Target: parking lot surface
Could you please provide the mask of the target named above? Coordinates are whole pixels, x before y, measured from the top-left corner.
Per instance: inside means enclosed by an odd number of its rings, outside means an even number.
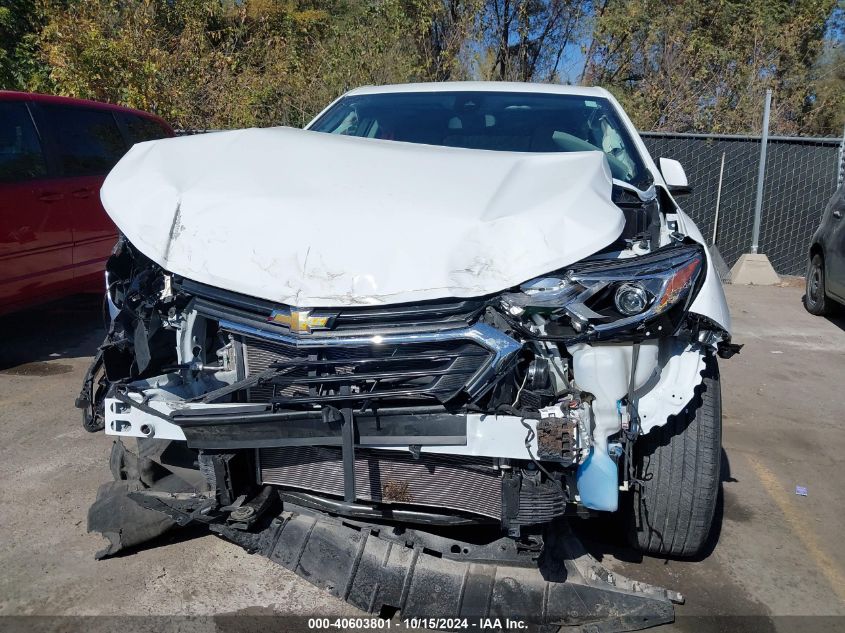
[[[686,596],[686,604],[677,608],[678,622],[665,630],[841,630],[845,621],[845,505],[843,501],[845,455],[845,319],[812,317],[801,306],[802,289],[794,287],[727,287],[734,320],[734,341],[746,344],[740,355],[721,363],[724,413],[723,489],[711,545],[699,561],[646,559],[625,547],[612,520],[581,521],[577,527],[592,553],[609,567],[632,578],[675,589]],[[0,524],[4,527],[0,552],[0,615],[111,615],[232,614],[353,615],[359,613],[281,567],[213,536],[179,532],[144,550],[97,563],[93,556],[105,543],[99,535],[86,533],[86,516],[99,484],[109,479],[110,437],[85,433],[73,403],[90,358],[104,334],[98,298],[80,298],[0,319]],[[797,620],[789,616],[841,616]],[[796,486],[807,488],[807,496],[796,495]]]

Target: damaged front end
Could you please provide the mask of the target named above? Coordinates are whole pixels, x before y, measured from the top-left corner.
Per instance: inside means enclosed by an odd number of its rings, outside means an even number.
[[[165,271],[122,237],[106,267],[110,330],[93,363],[77,403],[88,431],[103,430],[117,439],[111,464],[116,483],[105,485],[90,515],[90,527],[111,538],[104,556],[141,543],[177,525],[199,524],[301,573],[304,559],[323,571],[308,578],[366,611],[489,615],[491,605],[540,623],[582,623],[612,619],[623,629],[670,621],[675,594],[610,575],[576,545],[562,519],[618,509],[619,493],[637,482],[632,448],[637,438],[682,412],[694,397],[709,357],[730,351],[729,337],[719,326],[688,311],[707,272],[703,246],[677,234],[663,248],[644,248],[642,238],[496,295],[408,304],[301,309],[202,284]],[[576,592],[560,606],[594,595],[579,608],[560,611],[545,599],[549,591]],[[502,588],[495,578],[517,578],[523,589],[501,604],[490,601]],[[432,603],[425,588],[437,577],[456,588]],[[473,539],[442,536],[442,529],[473,525]],[[616,615],[603,612],[607,591],[614,591]],[[452,605],[452,596],[467,593],[476,601]],[[419,579],[412,592],[401,591],[411,577]],[[336,565],[319,563],[330,549]],[[135,453],[123,444],[132,437],[138,441]]]

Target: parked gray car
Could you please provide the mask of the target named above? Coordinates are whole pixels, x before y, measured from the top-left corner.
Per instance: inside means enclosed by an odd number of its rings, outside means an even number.
[[[831,312],[833,300],[841,304],[845,303],[845,221],[842,216],[845,211],[845,186],[840,186],[826,206],[821,224],[813,236],[809,252],[809,263],[806,278],[806,293],[804,299],[804,305],[809,312],[815,315],[825,315]]]

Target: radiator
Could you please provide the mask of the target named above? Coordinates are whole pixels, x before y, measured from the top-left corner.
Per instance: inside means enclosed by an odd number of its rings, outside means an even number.
[[[356,494],[358,500],[449,509],[501,519],[502,492],[500,472],[492,466],[492,460],[484,458],[421,454],[418,460],[406,452],[385,450],[355,449],[355,472]],[[340,449],[328,447],[282,447],[258,449],[259,471],[262,483],[342,497],[344,489],[343,466]]]

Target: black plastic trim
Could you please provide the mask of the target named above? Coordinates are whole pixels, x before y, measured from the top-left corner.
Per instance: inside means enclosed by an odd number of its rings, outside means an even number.
[[[264,448],[284,446],[340,446],[343,442],[341,419],[324,420],[319,411],[315,416],[292,416],[282,413],[247,414],[242,416],[225,415],[207,416],[173,416],[172,421],[182,427],[190,447],[230,449],[241,448]],[[406,414],[402,415],[365,414],[355,415],[356,445],[402,446],[407,445],[466,445],[467,415],[444,413]]]

